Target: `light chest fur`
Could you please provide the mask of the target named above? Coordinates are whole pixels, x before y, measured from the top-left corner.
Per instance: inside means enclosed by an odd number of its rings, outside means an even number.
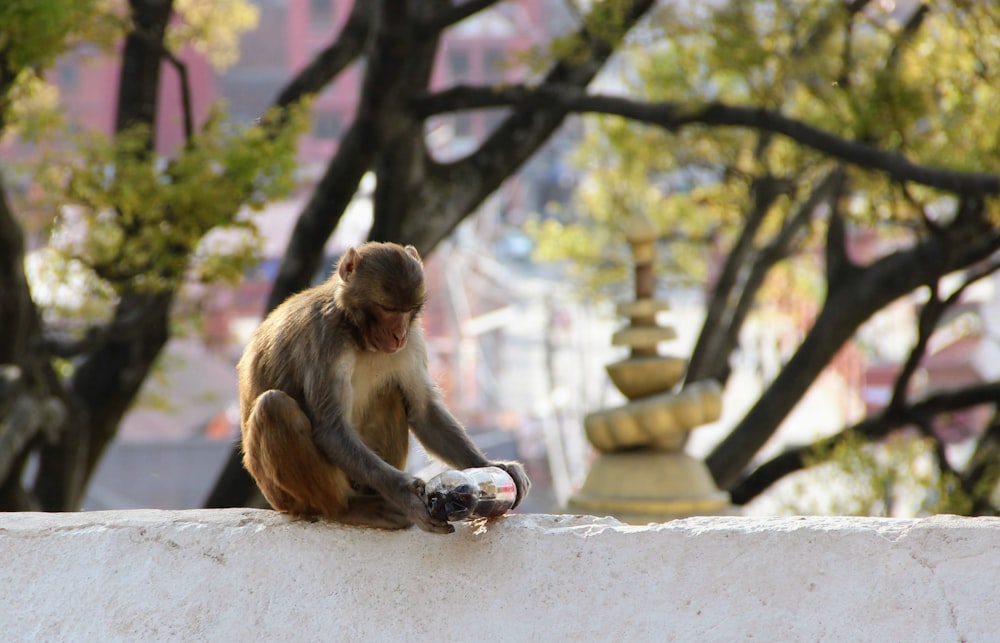
[[[361,351],[357,353],[353,366],[351,378],[352,398],[352,408],[351,419],[357,425],[373,410],[370,405],[380,403],[382,394],[390,387],[401,386],[404,390],[413,391],[422,390],[426,363],[424,342],[421,333],[415,329],[410,332],[407,345],[397,353],[389,354],[379,352]]]

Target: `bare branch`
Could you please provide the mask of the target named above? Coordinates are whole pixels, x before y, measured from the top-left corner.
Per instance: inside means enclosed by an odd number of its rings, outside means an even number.
[[[710,299],[701,331],[689,362],[685,379],[686,383],[698,381],[707,377],[717,377],[717,370],[728,355],[728,348],[725,344],[726,332],[737,293],[741,290],[739,278],[753,254],[753,241],[767,214],[780,192],[764,186],[774,182],[773,177],[759,177],[752,183],[753,204],[746,216],[738,238],[728,253]]]
[[[379,3],[368,0],[357,0],[354,4],[350,15],[336,40],[324,49],[283,88],[273,102],[273,107],[286,108],[298,102],[307,96],[318,92],[362,54],[373,32],[374,20]]]
[[[825,202],[832,201],[838,198],[843,188],[845,173],[842,167],[838,166],[824,175],[814,184],[808,196],[785,221],[781,229],[772,240],[762,251],[762,255],[770,258],[771,265],[787,254],[795,237],[805,226],[811,218],[815,210]]]
[[[998,511],[991,497],[1000,480],[1000,413],[995,412],[990,423],[978,441],[964,473],[960,478],[963,488],[972,499],[973,505],[969,515],[997,515]]]
[[[898,36],[895,40],[887,58],[883,70],[882,76],[885,77],[891,73],[896,71],[901,54],[906,45],[910,43],[923,24],[925,19],[930,11],[930,6],[925,3],[921,3],[908,18]]]
[[[825,201],[832,201],[838,198],[843,185],[844,175],[842,168],[838,167],[820,179],[807,198],[785,222],[781,229],[759,253],[752,265],[730,317],[727,339],[728,350],[719,359],[726,357],[737,344],[740,330],[751,310],[753,303],[771,268],[790,254],[796,238],[809,223],[816,208]]]
[[[808,196],[786,220],[777,234],[749,261],[739,241],[728,254],[690,361],[686,379],[692,381],[712,377],[724,383],[728,376],[728,357],[737,343],[739,332],[752,307],[753,302],[770,268],[786,257],[796,236],[807,225],[818,205],[838,195],[844,172],[839,167],[823,175],[813,187]],[[748,273],[738,288],[734,276],[736,260],[750,264]],[[744,232],[755,222],[751,215],[744,227]],[[721,297],[721,289],[732,290],[729,295]]]
[[[24,356],[27,339],[37,330],[39,323],[39,316],[28,286],[24,270],[25,241],[23,232],[9,204],[2,175],[0,175],[0,339],[0,363],[19,363]]]
[[[163,34],[156,29],[142,28],[136,28],[132,33],[137,37],[145,41],[147,45],[158,51],[163,58],[168,61],[178,74],[179,79],[182,119],[186,143],[191,143],[194,133],[194,124],[191,92],[188,72],[186,63],[179,59],[163,40]]]
[[[714,102],[697,108],[687,108],[677,102],[644,102],[624,97],[589,94],[579,87],[546,84],[536,87],[519,86],[489,87],[458,86],[435,94],[424,95],[413,102],[414,109],[422,116],[471,109],[509,106],[556,109],[580,113],[589,112],[616,115],[675,131],[688,125],[703,125],[723,127],[743,127],[780,134],[826,155],[857,166],[882,172],[897,181],[916,183],[956,193],[991,195],[1000,194],[1000,175],[960,171],[917,164],[897,152],[882,149],[862,141],[850,140],[772,110]]]
[[[14,81],[20,70],[13,68],[5,52],[0,52],[0,134],[5,129],[6,123],[5,117],[8,111],[9,96],[8,95]]]
[[[930,338],[936,328],[941,316],[947,307],[940,298],[938,292],[938,282],[928,284],[929,295],[928,300],[921,309],[918,319],[918,337],[900,371],[896,378],[890,400],[889,407],[900,408],[905,405],[910,382],[924,356]]]
[[[159,43],[162,49],[164,57],[169,61],[176,71],[179,77],[184,134],[185,142],[191,144],[194,134],[194,123],[190,83],[188,73],[187,65],[176,56],[163,42]]]
[[[898,407],[905,405],[909,384],[926,351],[927,346],[943,314],[960,300],[961,296],[968,287],[980,280],[1000,270],[1000,259],[995,259],[969,273],[962,285],[958,287],[944,300],[940,299],[937,283],[928,285],[930,292],[928,300],[921,308],[918,319],[918,337],[905,362],[895,382],[889,406]]]
[[[828,292],[840,287],[841,283],[845,280],[846,275],[857,268],[851,261],[847,252],[847,238],[845,222],[835,198],[830,204],[830,210],[825,248],[825,268]]]

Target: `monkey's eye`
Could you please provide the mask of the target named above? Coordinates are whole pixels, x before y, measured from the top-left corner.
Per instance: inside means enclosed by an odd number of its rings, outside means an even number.
[[[422,305],[404,308],[398,307],[392,307],[381,305],[378,306],[383,312],[388,313],[418,313]]]

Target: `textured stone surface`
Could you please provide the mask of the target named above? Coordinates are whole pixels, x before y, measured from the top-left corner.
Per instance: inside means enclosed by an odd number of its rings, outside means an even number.
[[[251,510],[101,512],[73,514],[0,514],[0,628],[6,640],[417,641],[670,640],[895,640],[976,641],[997,640],[996,588],[1000,572],[1000,519],[935,518],[920,520],[804,518],[694,518],[644,527],[627,526],[610,519],[575,516],[513,515],[486,526],[463,526],[452,536],[433,536],[418,531],[386,532],[288,520],[272,512]]]

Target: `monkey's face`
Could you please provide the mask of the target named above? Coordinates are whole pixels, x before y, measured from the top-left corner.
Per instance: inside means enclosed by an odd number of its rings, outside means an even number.
[[[368,337],[369,350],[392,354],[402,350],[407,342],[409,330],[419,310],[419,306],[404,308],[382,305],[378,305],[374,311],[369,328]]]
[[[341,282],[336,303],[348,316],[363,336],[364,346],[367,350],[392,354],[402,350],[406,345],[410,329],[417,317],[426,297],[422,262],[414,247],[387,243],[366,243],[356,249],[349,249],[339,263],[337,275]]]

